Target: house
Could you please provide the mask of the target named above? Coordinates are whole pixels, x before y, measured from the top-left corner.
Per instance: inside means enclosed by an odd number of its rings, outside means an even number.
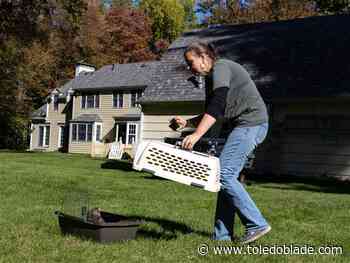
[[[46,103],[32,114],[31,118],[32,120],[31,125],[30,150],[50,151],[63,150],[68,148],[69,122],[72,115],[72,104],[70,103],[74,92],[73,88],[80,85],[84,85],[87,80],[87,76],[79,73],[86,72],[91,72],[95,70],[93,66],[83,63],[79,63],[76,65],[75,78],[69,81],[62,86],[52,91],[46,99]]]
[[[307,18],[276,22],[241,25],[224,25],[188,32],[172,43],[167,52],[162,58],[157,71],[140,102],[143,110],[143,139],[161,139],[168,134],[167,120],[176,115],[181,115],[187,118],[201,112],[205,95],[204,89],[196,87],[186,69],[183,53],[187,45],[194,41],[211,42],[216,46],[221,56],[231,59],[243,65],[251,75],[269,108],[270,114],[270,130],[267,140],[257,149],[256,172],[308,176],[332,176],[349,178],[350,172],[350,112],[349,108],[350,96],[350,35],[349,27],[350,16],[340,15]]]
[[[138,142],[140,137],[142,112],[137,101],[146,87],[157,62],[118,64],[107,65],[97,70],[86,64],[79,64],[76,68],[76,77],[51,93],[46,104],[32,114],[32,128],[30,150],[53,151],[63,149],[71,153],[86,153],[95,156],[107,156],[111,142],[122,141],[127,151],[131,149],[132,145]]]
[[[57,90],[58,94],[52,93],[48,102],[33,115],[31,149],[55,150],[66,143],[68,151],[74,153],[88,153],[94,156],[105,156],[112,142],[121,140],[129,150],[134,143],[149,139],[163,141],[165,137],[179,137],[181,133],[172,131],[168,126],[170,119],[177,115],[190,118],[204,111],[205,90],[203,80],[194,76],[187,70],[183,55],[186,46],[193,41],[211,42],[216,46],[221,56],[231,59],[243,65],[249,72],[268,106],[270,114],[270,130],[267,138],[256,152],[256,172],[263,173],[308,176],[331,176],[345,179],[350,177],[350,113],[349,109],[350,95],[350,32],[348,28],[350,16],[344,15],[314,17],[277,22],[240,25],[220,25],[205,29],[199,29],[188,32],[173,42],[159,61],[153,62],[118,65],[108,65],[96,71],[79,74],[76,78]],[[220,130],[220,121],[207,134]]]

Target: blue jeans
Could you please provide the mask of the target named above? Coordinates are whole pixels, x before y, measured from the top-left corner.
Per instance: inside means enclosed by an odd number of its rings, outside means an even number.
[[[218,240],[232,240],[234,219],[236,212],[247,231],[251,230],[262,229],[268,226],[267,222],[264,218],[244,187],[238,180],[239,175],[244,166],[248,156],[266,137],[268,129],[268,123],[264,123],[259,125],[251,127],[237,127],[232,130],[228,137],[220,156],[220,176],[221,188],[218,194],[216,211],[215,215],[214,232],[213,239]]]

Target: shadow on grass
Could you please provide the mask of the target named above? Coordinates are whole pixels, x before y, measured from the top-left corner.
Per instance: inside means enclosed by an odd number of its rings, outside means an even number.
[[[133,170],[133,163],[129,161],[125,160],[107,160],[105,163],[101,164],[101,168],[104,169],[115,169],[122,170],[128,172],[132,172],[130,171],[137,172],[139,171]],[[149,175],[142,176],[143,179],[152,180],[166,180],[166,179],[159,177],[156,176],[150,173]]]
[[[104,169],[116,169],[131,172],[129,171],[134,171],[132,167],[133,163],[126,160],[107,160],[107,161],[102,164],[101,163],[101,168]]]
[[[158,176],[152,175],[154,174],[150,174],[146,176],[143,176],[143,179],[152,180],[168,180],[166,179]]]
[[[302,177],[300,176],[282,175],[278,176],[269,174],[270,175],[258,175],[250,174],[246,176],[250,184],[254,185],[258,184],[265,188],[277,189],[288,190],[298,190],[307,191],[328,193],[345,194],[350,194],[350,183],[348,182],[341,181],[331,178]],[[273,183],[284,184],[280,186],[265,185],[263,184]]]
[[[203,231],[198,231],[191,228],[185,224],[173,221],[167,219],[148,217],[145,216],[131,215],[130,218],[140,220],[145,223],[149,222],[154,223],[158,225],[162,228],[161,232],[154,230],[144,229],[140,228],[137,233],[138,237],[149,239],[154,239],[158,240],[163,239],[167,240],[176,239],[180,235],[195,234],[203,236],[210,238],[211,234],[207,232]]]

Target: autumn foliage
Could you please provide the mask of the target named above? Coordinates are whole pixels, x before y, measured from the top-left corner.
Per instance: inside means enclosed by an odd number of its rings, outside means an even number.
[[[127,63],[150,60],[154,59],[155,55],[150,51],[150,42],[152,38],[151,24],[149,19],[141,10],[119,7],[121,8],[113,8],[106,14],[106,30],[104,33],[104,52],[101,54],[108,54],[105,57],[105,62],[114,63]]]
[[[136,62],[156,59],[167,49],[168,45],[182,33],[184,29],[194,26],[195,19],[193,6],[194,0],[113,0],[112,8],[106,8],[100,0],[0,0],[0,148],[8,147],[13,148],[26,143],[22,131],[28,122],[31,112],[43,104],[51,91],[74,77],[74,67],[77,62],[83,62],[95,65],[98,68],[107,64]],[[242,8],[236,0],[202,0],[197,2],[212,14],[203,26],[210,24],[236,24],[283,20],[318,15],[320,8],[325,13],[345,13],[350,9],[349,0],[316,1],[304,0],[251,0],[248,8]],[[132,5],[138,1],[138,6]],[[225,2],[225,6],[218,4]]]
[[[317,15],[316,7],[314,1],[302,0],[260,0],[250,1],[249,8],[242,8],[239,3],[239,1],[229,0],[225,6],[213,6],[211,10],[213,15],[208,18],[207,23],[210,24],[242,24],[249,23],[268,22],[292,19],[313,16]]]

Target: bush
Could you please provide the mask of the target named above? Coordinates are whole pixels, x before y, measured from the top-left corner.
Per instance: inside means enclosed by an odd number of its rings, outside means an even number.
[[[11,116],[2,114],[0,114],[0,121],[1,125],[0,134],[0,149],[8,149],[23,150],[27,148],[28,144],[29,129],[28,127],[29,123],[27,119],[15,116]]]

